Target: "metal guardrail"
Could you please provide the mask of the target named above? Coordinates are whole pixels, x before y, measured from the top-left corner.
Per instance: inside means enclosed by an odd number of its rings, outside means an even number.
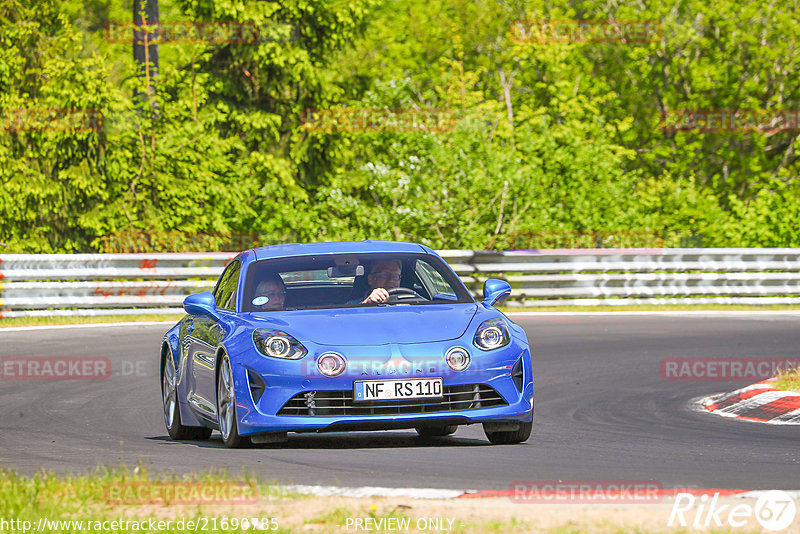
[[[800,304],[800,249],[776,249],[580,249],[489,252],[462,250],[439,251],[476,296],[480,294],[483,281],[491,277],[504,278],[512,284],[513,292],[506,305],[514,307],[581,305],[679,304]],[[236,253],[153,253],[149,254],[110,254],[0,255],[0,317],[76,315],[113,315],[159,313],[182,313],[182,302],[186,295],[211,289],[223,268]]]
[[[0,255],[0,317],[98,315],[127,315],[161,313],[183,313],[182,302],[188,294],[211,290],[227,262],[234,257],[236,253],[153,253],[149,254],[86,254]]]

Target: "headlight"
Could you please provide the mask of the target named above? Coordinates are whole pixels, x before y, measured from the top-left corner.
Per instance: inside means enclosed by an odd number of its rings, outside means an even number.
[[[510,342],[510,333],[508,327],[501,318],[486,320],[481,324],[476,333],[473,340],[473,344],[480,349],[485,351],[492,350],[508,345]]]
[[[253,334],[254,343],[259,351],[264,355],[276,358],[287,359],[299,359],[303,357],[307,354],[307,349],[292,336],[279,330],[267,329],[256,329]]]

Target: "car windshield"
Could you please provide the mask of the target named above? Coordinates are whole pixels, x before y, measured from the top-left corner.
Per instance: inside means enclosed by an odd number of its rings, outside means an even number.
[[[460,280],[438,257],[427,254],[356,254],[313,256],[262,260],[252,263],[247,270],[241,311],[250,312],[370,306],[425,305],[474,301]],[[380,302],[365,302],[374,290],[382,289]]]

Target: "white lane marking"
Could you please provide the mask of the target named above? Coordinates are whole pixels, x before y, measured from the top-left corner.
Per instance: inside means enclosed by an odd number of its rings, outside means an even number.
[[[325,497],[333,496],[362,498],[367,497],[398,497],[424,499],[449,499],[458,498],[466,494],[481,494],[476,490],[453,490],[426,488],[398,488],[376,487],[348,487],[301,485],[288,485],[279,487],[282,491]],[[773,490],[756,490],[732,495],[730,497],[756,499],[768,491]],[[794,498],[800,498],[800,490],[783,490]],[[494,494],[483,498],[498,498]],[[501,496],[500,498],[508,498],[508,496]]]
[[[715,395],[712,395],[703,399],[702,403],[705,407],[709,407],[715,404],[719,404],[737,396],[745,392],[756,389],[766,389],[771,390],[773,389],[769,382],[770,381],[762,381],[731,392],[726,392]]]
[[[750,387],[727,394],[720,394],[692,399],[689,404],[689,408],[693,411],[716,415],[750,423],[781,425],[800,425],[800,410],[796,410],[769,420],[757,420],[740,417],[739,413],[745,409],[756,408],[777,399],[796,395],[798,393],[775,390],[765,392],[722,409],[718,409],[712,412],[708,410],[707,406],[721,402],[719,398],[723,395],[729,398],[744,390],[752,388]]]
[[[782,425],[793,425],[795,426],[800,425],[800,420],[796,421],[788,421],[775,419],[769,420],[757,420],[738,416],[737,414],[719,411],[711,412],[706,411],[705,413],[733,419],[747,423],[759,424]]]
[[[794,396],[781,391],[774,390],[770,390],[740,401],[729,406],[716,410],[715,413],[730,413],[737,416],[743,412],[759,408],[767,404],[788,396]]]
[[[800,424],[800,408],[797,409],[782,415],[772,420],[778,423],[787,423]]]
[[[281,486],[285,490],[291,492],[317,496],[366,497],[401,497],[423,499],[449,499],[458,497],[474,490],[453,490],[426,488],[398,488],[376,487],[345,487],[302,485]]]
[[[667,311],[624,311],[542,311],[538,312],[532,311],[526,312],[504,311],[507,316],[532,317],[563,316],[623,316],[639,315],[668,316],[709,316],[744,317],[777,316],[800,317],[800,310],[754,310],[750,311],[744,310],[693,310],[679,311],[675,310]]]
[[[73,324],[57,325],[42,325],[32,326],[10,327],[0,327],[0,333],[6,332],[38,330],[53,329],[76,328],[109,327],[138,326],[172,325],[177,323],[179,319],[172,321],[156,321],[126,322],[104,323]]]
[[[775,491],[773,490],[756,490],[734,495],[735,498],[746,498],[757,499],[770,491]],[[800,498],[800,490],[780,490],[782,491],[790,496],[795,499]]]

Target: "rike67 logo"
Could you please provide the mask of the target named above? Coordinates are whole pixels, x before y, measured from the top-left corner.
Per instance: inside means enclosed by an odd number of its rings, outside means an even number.
[[[791,525],[796,515],[796,505],[791,495],[785,491],[773,490],[760,492],[755,504],[743,503],[732,505],[719,503],[719,492],[710,497],[707,493],[698,497],[689,493],[677,493],[668,522],[669,527],[675,526],[701,528],[730,526],[754,528],[753,519],[767,531],[780,531]]]

